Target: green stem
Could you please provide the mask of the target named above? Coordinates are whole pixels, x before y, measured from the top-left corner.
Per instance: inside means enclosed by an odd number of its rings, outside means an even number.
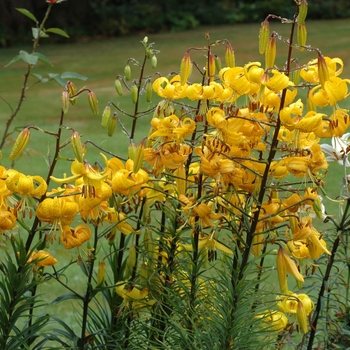
[[[94,269],[94,264],[96,259],[96,255],[98,239],[98,228],[99,227],[95,226],[94,235],[94,241],[93,250],[91,250],[91,255],[89,258],[89,268],[88,275],[87,286],[83,302],[82,328],[81,333],[81,345],[79,349],[84,350],[87,339],[86,333],[88,316],[89,306],[89,304],[91,300],[91,292],[93,291],[92,282],[93,275]]]
[[[341,234],[347,231],[347,227],[343,224],[346,222],[348,214],[350,207],[350,200],[346,200],[346,207],[340,224],[337,228],[337,237],[334,242],[332,248],[331,255],[329,256],[327,265],[318,297],[317,303],[313,315],[311,323],[311,328],[308,346],[306,350],[312,350],[317,328],[317,324],[319,319],[322,307],[324,296],[324,294],[327,289],[328,284],[331,273],[332,268],[334,264],[335,258],[336,253],[339,246]]]
[[[13,121],[17,115],[25,99],[25,93],[27,89],[28,79],[30,75],[31,70],[33,66],[29,64],[27,66],[27,70],[24,75],[24,79],[20,94],[19,101],[16,108],[10,116],[6,123],[2,138],[0,144],[0,150],[2,149],[8,136],[9,136],[9,129]],[[53,5],[51,2],[48,6],[47,10],[43,19],[38,29],[38,36],[39,37],[34,40],[32,53],[34,53],[36,50],[39,44],[40,37],[39,33],[42,31],[50,13],[51,9]]]

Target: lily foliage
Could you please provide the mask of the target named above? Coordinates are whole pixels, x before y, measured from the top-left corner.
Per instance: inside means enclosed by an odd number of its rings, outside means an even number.
[[[101,160],[91,160],[84,139],[74,128],[68,141],[62,139],[62,128],[77,99],[86,93],[93,115],[99,115],[97,96],[88,88],[77,89],[71,81],[65,82],[62,94],[62,112],[56,133],[47,133],[56,138],[56,146],[46,179],[34,174],[24,174],[13,168],[0,167],[0,229],[3,245],[12,246],[14,254],[8,254],[1,266],[1,281],[0,345],[5,349],[32,346],[37,349],[54,344],[63,348],[92,349],[217,349],[285,348],[314,349],[317,344],[323,348],[344,342],[340,329],[349,310],[348,285],[340,270],[344,267],[338,262],[343,256],[347,259],[349,216],[348,180],[346,173],[339,201],[340,217],[329,215],[323,204],[327,187],[328,161],[335,160],[346,170],[350,148],[347,131],[350,123],[348,111],[340,106],[349,96],[348,87],[350,80],[342,77],[343,61],[337,57],[325,57],[319,49],[306,45],[306,0],[297,3],[295,16],[290,20],[273,15],[267,17],[260,27],[259,49],[266,59],[237,66],[232,44],[226,40],[211,41],[208,34],[206,46],[188,49],[181,60],[179,72],[166,76],[145,76],[144,69],[149,62],[156,69],[158,52],[146,36],[142,42],[145,51],[143,62],[129,59],[124,73],[116,78],[115,87],[119,95],[129,91],[135,110],[127,113],[111,100],[103,110],[101,123],[111,138],[119,121],[130,143],[127,160],[114,149],[101,149]],[[37,287],[45,282],[62,287],[67,291],[49,302],[54,305],[75,299],[77,326],[67,323],[62,315],[36,315],[44,301],[38,299]],[[28,126],[18,136],[10,156],[14,162],[25,149],[36,126]],[[71,175],[53,176],[61,151],[70,144],[72,148],[68,165]],[[274,18],[291,27],[290,37],[285,39],[275,32],[270,33],[270,22]],[[58,244],[76,251],[76,261],[62,263],[55,253]],[[140,120],[149,117],[150,126],[141,142],[135,145],[135,133]],[[79,290],[64,276],[76,265],[81,267]],[[276,44],[286,46],[288,54],[283,67],[276,66]],[[139,102],[144,94],[152,107],[142,111]],[[303,49],[316,54],[311,61],[303,62]],[[130,131],[123,125],[121,115],[132,119]],[[193,61],[194,52],[202,52],[203,62]],[[49,326],[48,321],[59,323],[60,332]],[[332,139],[332,146],[320,144],[321,139]],[[25,16],[37,20],[29,11],[20,9]],[[159,103],[152,105],[152,93],[157,95]],[[201,81],[191,80],[195,70]],[[135,68],[140,76],[130,80]],[[224,51],[223,61],[215,51]],[[22,317],[26,320],[26,327],[21,327]],[[321,223],[332,223],[326,230]],[[344,268],[349,282],[349,269]]]

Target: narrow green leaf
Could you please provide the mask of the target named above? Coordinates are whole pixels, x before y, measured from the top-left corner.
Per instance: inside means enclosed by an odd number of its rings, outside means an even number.
[[[39,61],[46,64],[53,66],[52,64],[46,56],[40,53],[36,52],[32,54],[35,56],[37,56]]]
[[[15,9],[24,15],[31,19],[35,22],[38,23],[38,22],[35,16],[29,11],[23,8],[17,8]]]
[[[63,30],[59,28],[48,28],[50,29],[46,29],[45,32],[48,32],[57,34],[64,37],[69,38],[69,35]]]
[[[87,77],[84,76],[79,74],[80,73],[72,72],[65,72],[61,74],[61,78],[64,79],[72,79],[87,80]]]
[[[20,55],[15,56],[7,65],[4,66],[7,67],[16,62],[20,60],[21,59]]]
[[[61,295],[54,300],[53,300],[51,304],[54,305],[66,300],[70,300],[75,299],[81,300],[83,298],[79,295],[74,293],[67,293],[62,295]]]

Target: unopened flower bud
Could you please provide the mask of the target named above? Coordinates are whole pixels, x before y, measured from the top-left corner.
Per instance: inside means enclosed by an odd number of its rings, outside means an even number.
[[[303,304],[298,298],[296,314],[297,321],[302,332],[305,334],[308,332],[307,320],[306,315],[305,309]]]
[[[131,88],[131,98],[133,103],[136,104],[138,99],[138,88],[136,84],[133,84]]]
[[[121,82],[119,78],[116,78],[115,83],[115,87],[116,91],[120,97],[121,95],[122,97],[123,92],[122,91],[122,86]]]
[[[305,21],[307,15],[308,7],[308,2],[305,0],[301,0],[301,2],[299,6],[298,22],[299,24],[303,24]]]
[[[13,161],[19,157],[22,153],[28,143],[28,142],[30,138],[30,129],[28,128],[23,129],[21,132],[18,136],[13,147],[9,157],[10,160]]]
[[[234,68],[235,66],[235,57],[233,49],[230,43],[228,41],[226,45],[225,56],[225,62],[227,67]]]
[[[150,59],[152,56],[152,50],[150,48],[146,48],[146,55],[147,59]]]
[[[317,217],[321,219],[323,218],[323,207],[321,201],[319,197],[318,197],[314,200],[313,205],[313,209]]]
[[[151,65],[153,69],[154,67],[154,70],[157,66],[157,59],[156,55],[153,55],[151,61]]]
[[[185,195],[186,189],[186,174],[184,165],[182,164],[175,170],[174,174],[176,177],[175,179],[177,188],[178,196],[181,195]]]
[[[191,65],[192,65],[190,56],[189,52],[186,52],[181,61],[180,67],[181,85],[182,85],[186,84],[191,72]]]
[[[213,54],[209,54],[208,61],[207,75],[209,78],[209,82],[213,81],[215,73],[216,67],[215,60],[215,56]]]
[[[108,136],[113,136],[117,122],[117,115],[115,112],[114,114],[110,119],[108,126]]]
[[[286,293],[288,289],[287,282],[287,272],[286,265],[284,259],[284,253],[283,248],[279,248],[277,255],[276,262],[277,267],[278,277],[280,288],[281,293]]]
[[[111,114],[111,109],[109,105],[107,105],[104,110],[102,114],[102,119],[101,124],[102,128],[106,128],[106,127],[108,124],[110,120]]]
[[[80,136],[78,132],[74,130],[71,135],[70,142],[71,140],[71,144],[75,157],[78,161],[78,162],[83,163],[84,157],[84,153],[81,141]]]
[[[261,25],[259,32],[259,52],[260,54],[264,54],[267,48],[267,46],[270,34],[270,29],[269,22],[266,20],[262,22]]]
[[[131,78],[131,68],[129,64],[128,63],[125,67],[124,72],[125,78],[128,82]]]
[[[101,261],[98,267],[97,279],[98,285],[100,285],[104,283],[106,276],[106,266],[104,261]]]
[[[274,36],[271,36],[268,41],[268,42],[265,55],[265,67],[266,69],[271,68],[275,67],[274,66],[276,55],[276,40]]]
[[[294,69],[292,76],[292,80],[295,86],[299,85],[300,81],[300,69],[298,65],[295,71]]]
[[[297,33],[297,38],[298,44],[302,47],[299,48],[301,52],[302,51],[304,50],[304,47],[301,46],[306,46],[307,34],[306,26],[305,22],[301,24],[300,23],[298,24]]]
[[[144,157],[145,142],[143,141],[141,141],[139,145],[136,149],[134,160],[133,172],[136,173],[141,169],[143,163]]]
[[[91,90],[88,94],[88,99],[90,107],[90,108],[92,112],[95,116],[98,116],[99,112],[98,107],[98,101],[96,96],[94,92],[92,91]]]
[[[76,97],[72,97],[76,95],[77,91],[76,92],[76,87],[74,83],[70,81],[68,81],[66,85],[66,88],[68,92],[70,99],[71,104],[74,105],[76,102]]]
[[[145,90],[146,94],[146,100],[147,102],[151,102],[152,100],[153,89],[150,80],[148,80],[146,84]]]
[[[62,106],[62,110],[64,114],[68,114],[67,113],[69,109],[69,106],[70,100],[68,91],[63,91],[61,97]]]
[[[324,57],[321,53],[319,53],[318,58],[318,73],[319,81],[323,89],[326,81],[328,81],[330,78],[328,67]]]
[[[215,59],[216,71],[218,72],[222,69],[222,65],[221,60],[219,56],[215,55]]]
[[[134,143],[133,144],[132,142],[128,148],[128,158],[132,160],[133,161],[135,160],[136,154],[136,147]]]

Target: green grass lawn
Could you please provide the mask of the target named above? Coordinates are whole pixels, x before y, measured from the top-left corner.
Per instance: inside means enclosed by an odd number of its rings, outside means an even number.
[[[129,94],[119,97],[114,89],[114,81],[116,76],[123,73],[127,59],[131,57],[143,61],[143,47],[140,42],[145,34],[134,36],[102,40],[54,45],[46,44],[43,40],[38,51],[48,57],[52,63],[53,67],[40,64],[32,71],[37,74],[58,73],[73,71],[88,77],[87,81],[74,81],[79,89],[85,85],[95,92],[99,100],[100,114],[107,103],[111,100],[125,110],[132,111],[133,107]],[[154,70],[147,68],[147,74],[152,74],[157,71],[164,75],[170,72],[179,70],[180,61],[187,48],[195,46],[201,47],[206,45],[205,33],[210,33],[210,42],[221,39],[229,39],[235,51],[237,65],[242,65],[250,61],[264,61],[264,57],[258,54],[258,38],[259,24],[241,24],[212,28],[200,28],[186,32],[149,35],[149,41],[155,42],[154,48],[160,50],[158,57],[158,67]],[[26,125],[37,125],[41,128],[53,131],[60,116],[62,87],[53,81],[43,84],[34,84],[36,79],[31,77],[24,104],[13,125],[20,129]],[[116,154],[125,156],[129,142],[119,126],[113,137],[108,137],[106,131],[100,127],[101,117],[94,117],[89,107],[86,95],[82,95],[75,106],[71,106],[65,120],[65,125],[73,127],[82,134],[83,141],[90,140]],[[350,30],[350,20],[307,22],[308,32],[308,43],[314,47],[319,47],[324,55],[342,58],[345,66],[343,77],[350,76],[350,38],[347,34]],[[26,66],[19,62],[8,67],[3,67],[22,49],[31,52],[30,46],[25,48],[0,49],[0,126],[0,136],[10,113],[9,103],[14,109],[17,104]],[[53,140],[42,133],[33,130],[29,146],[32,156],[20,158],[15,169],[33,174],[46,174],[47,168],[44,157],[53,146]],[[326,192],[333,198],[339,194],[340,185],[343,174],[338,164],[331,164],[327,178]],[[135,144],[148,134],[150,116],[139,122]],[[76,252],[65,252],[62,246],[57,246],[57,256],[65,261],[76,258]],[[99,157],[99,151],[88,145],[87,159],[92,163],[103,160]],[[287,53],[287,46],[278,41],[278,64],[283,64]],[[285,36],[289,30],[289,24],[272,23],[272,29]],[[302,64],[315,56],[311,51],[295,52]],[[60,162],[56,174],[61,176],[64,171],[70,176],[69,163]],[[0,165],[11,166],[7,158],[11,147],[5,147],[3,151],[3,158]],[[204,64],[203,52],[197,50],[191,58]],[[57,310],[72,315],[70,304],[64,307],[56,306]],[[224,48],[219,46],[215,52],[220,55],[223,61]],[[148,105],[145,101],[141,105],[147,108],[158,102],[154,94],[154,101]],[[333,212],[337,212],[337,204],[329,201]],[[74,153],[66,149],[63,154],[69,157]],[[350,100],[341,106],[350,109]],[[193,74],[191,79],[199,81],[199,75]],[[50,285],[43,293],[51,293]],[[67,139],[71,132],[65,131],[64,135]],[[73,271],[69,279],[77,278]],[[136,78],[137,67],[132,67]],[[79,285],[80,278],[76,279],[75,284]],[[126,128],[131,123],[125,121]],[[18,132],[14,132],[13,137],[17,136]],[[58,289],[54,294],[60,294]]]

